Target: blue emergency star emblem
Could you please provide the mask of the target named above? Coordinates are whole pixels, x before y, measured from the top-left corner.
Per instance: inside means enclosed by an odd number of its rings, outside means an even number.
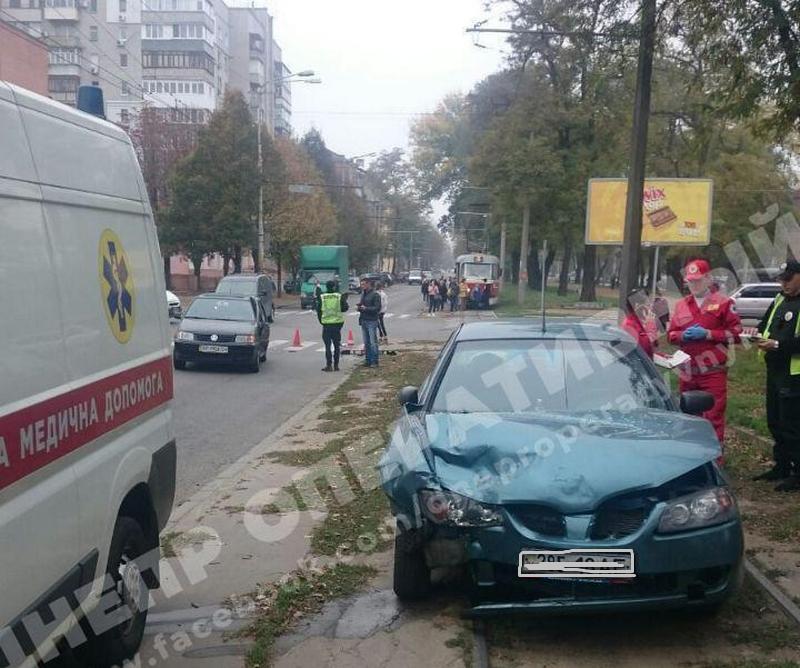
[[[99,276],[103,306],[108,324],[115,338],[121,343],[126,343],[130,340],[135,322],[135,289],[129,261],[119,238],[112,230],[106,228],[101,235],[98,252]]]

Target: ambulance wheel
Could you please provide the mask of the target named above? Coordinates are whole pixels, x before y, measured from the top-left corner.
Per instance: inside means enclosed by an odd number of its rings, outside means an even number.
[[[88,642],[88,660],[91,666],[107,666],[122,665],[125,660],[132,658],[140,647],[145,629],[149,592],[135,559],[147,553],[147,543],[145,535],[138,522],[131,518],[120,515],[117,519],[110,547],[108,564],[106,571],[109,579],[104,586],[104,594],[116,590],[120,601],[111,609],[122,618],[121,623],[99,635],[92,636]]]

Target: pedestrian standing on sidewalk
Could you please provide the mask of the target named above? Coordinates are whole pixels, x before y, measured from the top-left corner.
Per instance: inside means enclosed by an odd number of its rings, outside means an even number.
[[[450,312],[458,310],[459,288],[454,278],[449,282],[448,292],[450,300]]]
[[[389,300],[383,283],[378,283],[378,291],[381,301],[381,310],[379,314],[378,327],[379,325],[379,337],[381,343],[387,343],[388,339],[387,332],[385,325],[385,317],[388,307]]]
[[[778,278],[782,286],[782,292],[776,297],[757,328],[757,332],[748,330],[747,334],[752,336],[759,332],[762,339],[758,341],[759,355],[766,362],[766,403],[767,423],[774,440],[773,453],[774,465],[772,469],[753,478],[757,480],[779,481],[775,491],[789,491],[800,490],[800,262],[791,260],[782,265]]]
[[[428,316],[434,316],[438,299],[438,286],[435,281],[431,280],[428,286]]]
[[[322,338],[325,348],[326,366],[321,370],[324,372],[339,371],[339,367],[341,344],[341,333],[345,319],[344,314],[349,308],[346,294],[339,294],[336,281],[330,280],[326,284],[327,292],[321,294],[317,302],[316,308],[319,321],[322,326]]]
[[[469,295],[469,289],[465,278],[461,278],[459,286],[459,290],[460,310],[465,313],[467,309],[467,303]]]
[[[421,283],[421,291],[424,303],[427,304],[429,299],[429,282],[427,279],[423,279]]]
[[[620,326],[633,337],[644,352],[653,360],[654,354],[654,349],[658,344],[659,333],[655,317],[649,307],[646,296],[634,291],[629,297],[626,303],[626,316]]]
[[[359,314],[359,324],[362,330],[365,352],[365,358],[364,367],[378,367],[379,348],[378,339],[378,323],[381,306],[380,296],[374,289],[373,283],[367,279],[362,279],[361,284],[362,290],[361,299],[357,307]]]
[[[680,392],[699,390],[709,392],[715,399],[711,409],[703,414],[713,425],[720,443],[724,441],[727,394],[727,367],[729,346],[740,341],[742,330],[740,318],[736,313],[733,301],[720,291],[711,289],[712,280],[709,262],[703,259],[689,261],[684,270],[684,277],[691,294],[676,303],[668,331],[668,341],[679,346],[691,358],[678,369]]]

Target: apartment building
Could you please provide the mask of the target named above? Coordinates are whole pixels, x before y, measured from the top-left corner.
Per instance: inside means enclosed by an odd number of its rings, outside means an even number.
[[[43,95],[48,95],[48,52],[47,47],[43,42],[16,28],[11,25],[0,21],[0,80],[8,81]]]
[[[278,66],[274,57],[273,20],[266,9],[231,8],[222,0],[0,0],[0,19],[44,42],[48,48],[48,95],[69,105],[75,105],[78,87],[85,84],[99,85],[104,89],[107,119],[125,125],[143,104],[162,110],[174,122],[203,123],[217,107],[229,89],[240,89],[251,103],[254,112],[277,132],[290,132],[291,99],[289,90],[275,91],[274,74]]]

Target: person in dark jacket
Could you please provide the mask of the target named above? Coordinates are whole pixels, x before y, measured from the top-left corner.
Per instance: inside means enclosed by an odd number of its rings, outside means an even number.
[[[379,294],[375,291],[373,282],[363,278],[361,282],[362,292],[361,299],[357,307],[359,314],[359,323],[361,327],[365,350],[365,359],[364,366],[371,367],[377,367],[379,354],[378,335],[378,322],[381,309],[381,299]]]
[[[772,469],[756,477],[757,480],[779,481],[775,491],[791,491],[800,490],[800,262],[791,260],[782,265],[778,279],[781,283],[782,290],[765,314],[757,329],[760,339],[758,343],[759,354],[766,364],[766,402],[767,424],[774,440],[773,453],[774,465]],[[757,332],[747,331],[752,336]]]
[[[344,314],[348,309],[347,295],[338,293],[338,282],[330,279],[326,284],[327,292],[320,295],[317,301],[316,308],[318,319],[322,327],[322,338],[325,348],[326,366],[321,370],[325,372],[339,371],[339,366],[341,346],[341,332],[345,320]]]

